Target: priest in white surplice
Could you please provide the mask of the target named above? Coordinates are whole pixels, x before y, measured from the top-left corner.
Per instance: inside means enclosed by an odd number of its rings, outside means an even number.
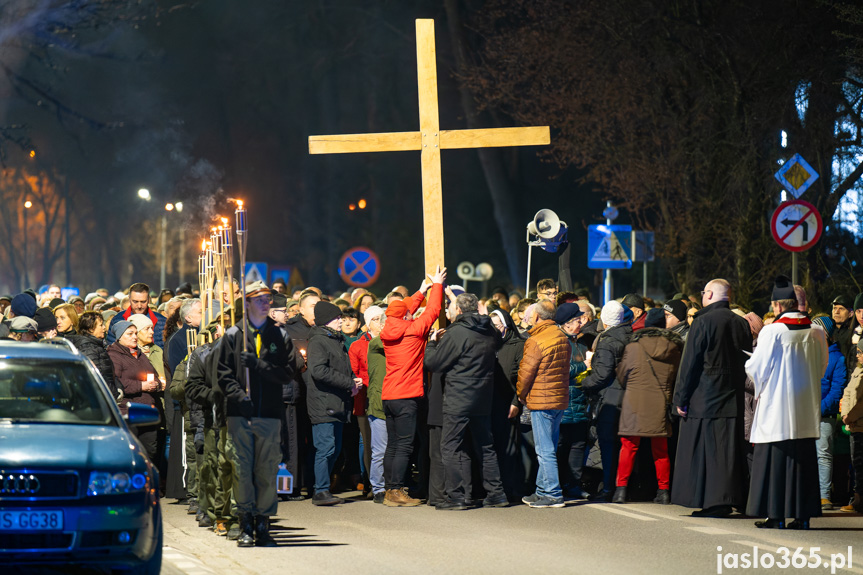
[[[786,527],[796,529],[809,529],[809,518],[821,515],[816,441],[820,433],[820,383],[828,362],[828,349],[824,330],[798,310],[794,287],[787,277],[778,277],[773,288],[772,305],[777,320],[761,330],[755,352],[746,364],[746,371],[753,381],[757,398],[750,440],[755,445],[747,510],[747,515],[767,517],[765,521],[757,521],[756,526],[762,528],[784,528],[786,517],[795,518]]]

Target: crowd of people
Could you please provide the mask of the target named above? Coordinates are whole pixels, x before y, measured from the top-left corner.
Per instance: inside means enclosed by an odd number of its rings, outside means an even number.
[[[380,297],[361,287],[332,298],[313,286],[288,294],[284,284],[249,283],[242,294],[235,279],[217,285],[211,302],[202,301],[189,284],[157,294],[142,282],[112,296],[106,289],[64,301],[59,287],[0,297],[0,338],[28,341],[64,337],[92,361],[123,413],[129,402],[148,404],[163,414],[161,425],[135,429],[145,452],[159,468],[163,496],[184,501],[197,522],[243,547],[276,545],[268,530],[280,498],[327,507],[345,502],[340,492],[389,507],[432,506],[441,511],[523,504],[536,508],[560,508],[568,498],[621,504],[643,497],[631,483],[650,485],[653,502],[694,508],[693,516],[726,517],[736,512],[760,518],[757,527],[807,529],[812,518],[833,507],[838,493],[851,494],[842,512],[863,513],[863,296],[834,298],[830,315],[810,310],[803,288],[780,276],[772,287],[771,312],[762,316],[733,304],[731,285],[721,278],[710,281],[699,296],[676,295],[662,303],[632,292],[597,309],[586,290],[560,292],[554,279],[542,279],[528,296],[497,289],[485,300],[446,282],[446,270],[438,268],[413,293],[403,285]],[[834,467],[834,448],[848,437],[851,464]],[[651,458],[636,458],[642,442],[649,442]]]

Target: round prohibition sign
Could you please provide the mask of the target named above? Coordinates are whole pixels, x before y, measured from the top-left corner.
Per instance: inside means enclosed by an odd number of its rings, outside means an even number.
[[[811,204],[802,200],[792,200],[781,203],[774,213],[771,222],[771,232],[776,242],[785,250],[799,252],[807,250],[814,246],[820,238],[823,230],[823,223],[819,211]]]
[[[347,284],[356,287],[368,287],[374,284],[377,280],[380,274],[380,261],[376,253],[369,248],[361,247],[356,247],[347,251],[342,257],[339,263],[339,275]]]

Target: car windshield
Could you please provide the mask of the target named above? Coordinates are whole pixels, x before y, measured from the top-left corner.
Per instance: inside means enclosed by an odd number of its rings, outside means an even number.
[[[116,424],[115,416],[109,407],[105,396],[98,386],[102,385],[91,373],[84,363],[58,360],[0,359],[0,420],[32,422],[107,425]]]

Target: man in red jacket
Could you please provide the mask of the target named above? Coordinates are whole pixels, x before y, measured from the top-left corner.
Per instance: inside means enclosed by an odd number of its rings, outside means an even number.
[[[423,365],[425,349],[429,333],[441,310],[442,305],[443,283],[446,277],[446,269],[438,266],[436,273],[423,282],[419,291],[410,298],[403,301],[392,301],[386,310],[387,320],[380,336],[384,347],[387,367],[382,389],[382,397],[386,419],[388,441],[384,459],[385,492],[384,505],[395,507],[420,505],[420,500],[409,497],[404,490],[404,481],[413,447],[419,400],[424,396],[423,379]],[[412,319],[413,314],[420,306],[430,286],[431,290],[425,310],[416,320]]]

